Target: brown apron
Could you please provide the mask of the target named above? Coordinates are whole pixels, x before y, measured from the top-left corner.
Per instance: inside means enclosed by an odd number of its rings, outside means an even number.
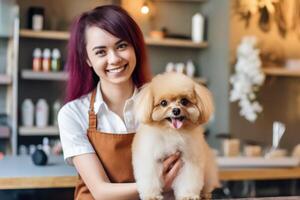
[[[103,166],[106,173],[109,179],[113,183],[123,183],[134,182],[133,170],[131,160],[131,144],[135,133],[125,134],[118,134],[104,133],[97,130],[97,117],[94,111],[94,104],[96,92],[96,88],[92,93],[90,104],[89,119],[89,127],[87,131],[88,138],[94,149]],[[94,200],[89,190],[83,181],[79,175],[75,190],[74,199],[79,200]]]

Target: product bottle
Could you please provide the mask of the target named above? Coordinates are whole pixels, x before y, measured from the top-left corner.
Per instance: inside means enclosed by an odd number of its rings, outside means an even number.
[[[34,105],[31,99],[25,99],[22,104],[21,108],[22,112],[22,120],[23,126],[33,126],[34,122]]]
[[[57,126],[58,125],[57,118],[58,112],[61,107],[61,102],[60,104],[59,100],[57,100],[53,103],[52,108],[52,116],[53,114],[52,121],[54,126]]]
[[[50,71],[51,67],[51,53],[50,49],[47,48],[43,50],[43,56],[42,65],[43,71],[48,72]]]
[[[33,52],[33,66],[32,64],[33,71],[40,71],[42,68],[42,52],[40,48],[35,48]]]
[[[59,71],[61,68],[61,55],[59,49],[55,48],[54,50],[53,48],[52,54],[51,67],[52,71]]]
[[[199,14],[201,13],[195,13],[197,14],[193,15],[192,20],[192,40],[195,42],[199,43],[203,42],[204,38],[204,19],[203,15]]]
[[[195,74],[195,67],[192,61],[193,60],[188,60],[187,64],[186,65],[186,73],[189,77],[193,78]]]
[[[44,21],[44,9],[43,7],[39,7],[33,6],[35,7],[29,7],[28,13],[28,17],[29,27],[27,28],[30,28],[36,31],[41,31],[43,29]]]
[[[49,138],[45,137],[44,137],[42,141],[42,148],[47,155],[49,156],[51,151],[51,149],[49,143]]]
[[[39,127],[46,127],[48,125],[49,111],[49,107],[45,99],[39,99],[36,105],[36,126]]]

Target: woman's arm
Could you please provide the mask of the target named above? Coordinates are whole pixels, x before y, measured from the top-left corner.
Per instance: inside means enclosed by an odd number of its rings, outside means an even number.
[[[78,172],[93,196],[97,200],[131,200],[138,199],[138,194],[137,190],[136,183],[110,183],[110,182],[106,174],[100,161],[95,153],[90,153],[88,154],[84,154],[73,157],[73,162]],[[172,183],[176,176],[182,165],[179,154],[175,154],[168,157],[164,162],[163,167],[164,165],[163,175],[164,183],[166,183],[164,187],[164,191],[170,191]]]
[[[78,172],[94,198],[97,200],[131,200],[138,199],[138,194],[135,183],[110,183],[110,182],[106,174],[100,161],[95,153],[89,154],[84,154],[73,157],[73,162]]]

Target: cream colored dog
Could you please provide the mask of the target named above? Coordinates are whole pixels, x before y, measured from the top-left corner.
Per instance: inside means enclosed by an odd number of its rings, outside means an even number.
[[[215,187],[219,186],[218,173],[214,155],[204,138],[202,124],[208,121],[213,111],[213,104],[210,92],[204,87],[196,83],[191,79],[184,75],[176,73],[166,73],[155,77],[151,82],[144,86],[137,97],[135,107],[136,113],[136,117],[140,124],[133,142],[132,150],[133,154],[133,160],[134,174],[141,200],[158,200],[163,199],[162,192],[164,183],[161,177],[163,169],[162,161],[168,156],[178,151],[181,151],[181,158],[184,163],[172,185],[176,199],[181,200],[196,200],[200,199],[200,192],[205,193],[210,193]]]

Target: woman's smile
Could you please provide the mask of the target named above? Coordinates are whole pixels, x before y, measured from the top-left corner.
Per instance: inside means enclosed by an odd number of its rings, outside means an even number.
[[[116,74],[120,73],[126,70],[126,69],[128,65],[128,64],[118,67],[109,69],[106,70],[107,73]]]

